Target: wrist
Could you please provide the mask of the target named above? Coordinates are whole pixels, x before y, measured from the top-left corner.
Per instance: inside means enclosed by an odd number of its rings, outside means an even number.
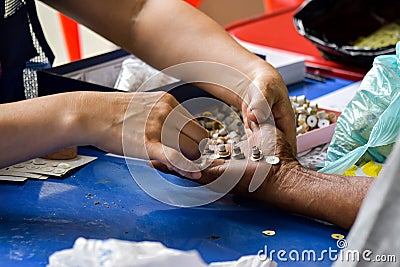
[[[90,93],[86,92],[72,92],[63,94],[62,98],[64,99],[63,107],[63,111],[61,114],[62,119],[60,121],[62,131],[64,134],[64,139],[68,144],[66,145],[70,146],[89,145],[94,145],[95,141],[93,141],[94,133],[92,130],[90,115],[88,110],[90,109],[90,105],[89,101],[90,97]]]

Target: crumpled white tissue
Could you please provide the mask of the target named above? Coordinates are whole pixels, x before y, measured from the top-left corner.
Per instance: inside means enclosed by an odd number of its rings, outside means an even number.
[[[168,248],[158,242],[151,242],[147,241],[139,242],[124,241],[115,239],[101,240],[86,239],[81,237],[76,240],[72,249],[68,249],[56,252],[50,256],[48,267],[115,267],[148,267],[152,266],[163,267],[185,267],[189,266],[194,267],[266,267],[277,267],[276,263],[270,260],[262,261],[256,256],[246,256],[241,258],[237,261],[212,263],[208,265],[203,261],[197,251],[182,251]]]

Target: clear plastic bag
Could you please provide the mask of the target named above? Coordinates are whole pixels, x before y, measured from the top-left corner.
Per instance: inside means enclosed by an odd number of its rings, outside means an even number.
[[[320,172],[342,174],[352,166],[372,160],[383,164],[390,153],[400,131],[400,42],[396,46],[397,55],[391,55],[379,56],[375,58],[372,69],[369,71],[363,80],[357,93],[339,118],[335,129],[335,133],[328,149],[325,167]]]
[[[136,92],[144,83],[146,88],[141,88],[141,91],[148,89],[148,90],[163,86],[178,81],[178,80],[172,77],[166,75],[148,65],[144,62],[137,58],[129,58],[123,61],[119,75],[115,84],[114,88],[125,91]]]

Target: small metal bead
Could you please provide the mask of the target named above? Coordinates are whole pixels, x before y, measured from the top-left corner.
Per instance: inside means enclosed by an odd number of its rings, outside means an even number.
[[[219,156],[225,158],[225,157],[229,157],[230,155],[230,153],[226,148],[225,144],[220,144],[218,147],[218,152]]]
[[[305,95],[300,95],[302,96],[297,96],[297,103],[301,105],[304,105],[302,104],[306,103],[306,99]]]
[[[235,159],[244,159],[245,157],[244,158],[244,153],[242,152],[240,147],[236,145],[234,147],[233,145],[233,150],[232,157]]]
[[[309,117],[308,115],[307,121],[307,125],[311,128],[317,127],[316,126],[318,122],[318,120],[316,116],[312,115],[310,115]]]
[[[325,127],[330,125],[330,124],[329,120],[325,119],[321,119],[323,120],[319,120],[318,123],[318,127],[321,128]]]
[[[224,144],[220,144],[218,147],[218,151],[221,152],[225,152],[226,150],[226,146]]]
[[[260,149],[256,146],[254,146],[252,147],[252,151],[251,160],[254,161],[259,161],[263,158],[263,154],[261,150],[258,150]]]
[[[223,128],[218,131],[219,136],[226,136],[228,133],[225,128]]]
[[[253,155],[257,155],[260,154],[260,151],[258,147],[257,146],[253,146],[252,149],[252,153]]]
[[[235,145],[233,148],[233,152],[236,154],[240,154],[242,152],[240,146]]]
[[[327,115],[327,119],[332,123],[336,122],[337,118],[335,114],[334,113],[330,113]]]
[[[306,113],[306,111],[304,107],[299,107],[297,108],[296,109],[296,113],[301,114]]]
[[[323,110],[319,111],[318,110],[317,115],[318,119],[325,119],[326,117],[326,112]]]

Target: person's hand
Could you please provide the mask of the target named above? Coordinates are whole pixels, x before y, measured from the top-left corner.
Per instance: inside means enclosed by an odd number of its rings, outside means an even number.
[[[355,219],[360,206],[373,180],[366,177],[349,177],[338,175],[332,175],[316,172],[302,167],[292,154],[292,150],[281,131],[276,128],[276,143],[275,156],[279,157],[280,161],[277,165],[268,165],[263,160],[256,162],[245,160],[227,160],[219,159],[212,161],[211,165],[202,171],[202,177],[195,181],[207,186],[218,180],[217,187],[209,185],[209,189],[219,192],[221,188],[226,188],[222,177],[234,179],[239,175],[241,179],[230,192],[236,194],[256,199],[281,208],[285,210],[316,218],[330,222],[347,229],[350,228]],[[253,132],[250,142],[258,142],[260,133],[262,134],[273,126],[266,125]],[[164,172],[172,173],[167,168],[159,163],[153,164],[153,166]],[[262,181],[255,191],[251,190],[252,184],[254,180]],[[266,148],[265,154],[270,153],[268,144],[259,144]]]
[[[276,201],[281,196],[279,190],[284,188],[288,188],[292,187],[292,180],[287,177],[289,170],[297,168],[299,164],[295,157],[293,156],[291,147],[287,141],[283,133],[272,125],[263,125],[252,132],[247,142],[240,145],[246,156],[246,160],[221,160],[223,159],[214,160],[210,166],[202,171],[202,177],[197,182],[203,184],[207,184],[219,178],[224,172],[228,172],[232,175],[243,173],[239,183],[233,188],[232,193],[256,198],[268,203],[277,204]],[[265,159],[255,162],[247,159],[251,153],[250,148],[254,145],[261,147],[265,156],[273,155],[279,158],[279,163],[275,165],[271,165],[266,163]],[[276,142],[270,142],[264,137],[273,134],[277,137],[268,139]],[[264,144],[260,144],[260,140],[263,140]]]
[[[271,110],[277,128],[283,132],[292,149],[294,155],[296,155],[297,150],[296,141],[295,116],[289,99],[287,88],[279,74],[275,71],[270,70],[268,73],[256,70],[252,78],[252,84],[248,87],[243,96],[242,109],[246,132],[249,137],[252,131],[258,128],[260,124],[265,123],[271,114]]]
[[[84,142],[92,144],[106,151],[131,157],[156,160],[183,176],[194,179],[199,178],[201,174],[197,166],[188,159],[197,159],[200,155],[198,144],[201,140],[208,137],[208,132],[198,124],[186,110],[169,94],[163,92],[119,93],[95,93],[83,92],[81,96],[80,105],[76,108],[81,111],[79,117],[81,127],[85,128],[86,138]]]
[[[292,153],[292,149],[288,143],[283,133],[272,125],[266,124],[261,127],[256,127],[247,140],[239,143],[240,146],[246,158],[241,160],[230,159],[230,160],[219,159],[213,160],[209,166],[202,171],[202,177],[195,182],[207,185],[222,177],[230,177],[235,180],[237,175],[241,175],[240,179],[236,186],[233,188],[232,193],[253,197],[268,203],[274,203],[279,195],[279,188],[288,188],[292,186],[292,180],[287,178],[286,174],[292,169],[298,168],[299,164]],[[280,162],[276,165],[271,165],[266,163],[265,159],[255,162],[250,160],[251,147],[255,145],[263,150],[264,156],[273,155],[279,158]],[[160,162],[152,161],[152,166],[163,172],[174,174],[180,176],[175,172],[170,170]],[[218,187],[212,186],[211,189],[219,192],[225,188],[225,184],[221,182]],[[267,140],[267,136],[272,137]],[[262,139],[263,144],[259,143]]]

